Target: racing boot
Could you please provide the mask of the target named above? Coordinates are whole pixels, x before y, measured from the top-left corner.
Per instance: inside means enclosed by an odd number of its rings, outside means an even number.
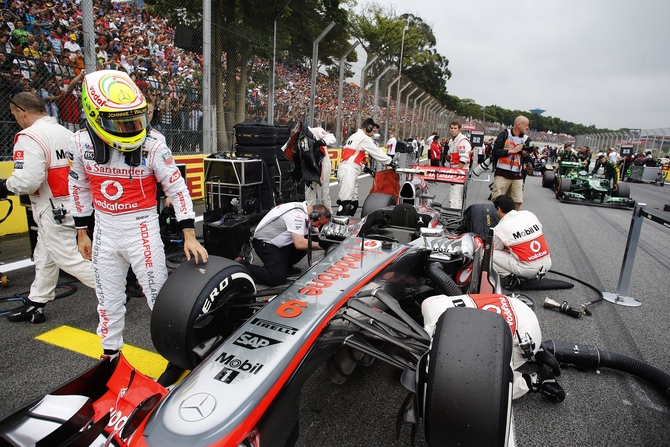
[[[100,360],[110,359],[111,361],[115,361],[119,356],[121,351],[117,350],[104,349],[103,353],[100,357]]]
[[[26,299],[26,304],[23,306],[9,313],[7,318],[11,321],[28,321],[32,324],[39,324],[45,322],[46,318],[44,312],[45,303],[36,303]]]

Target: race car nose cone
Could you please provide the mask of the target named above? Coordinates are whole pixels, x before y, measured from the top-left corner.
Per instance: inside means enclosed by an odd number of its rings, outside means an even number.
[[[196,422],[204,419],[213,413],[216,406],[216,400],[213,395],[206,393],[197,393],[185,399],[179,406],[179,415],[184,421],[191,422]]]

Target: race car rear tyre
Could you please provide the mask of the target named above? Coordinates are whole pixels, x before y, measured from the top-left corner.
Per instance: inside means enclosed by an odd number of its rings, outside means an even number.
[[[545,171],[543,175],[542,186],[546,188],[552,188],[555,180],[555,173],[552,171]]]
[[[572,190],[572,182],[571,180],[564,177],[560,177],[562,178],[559,178],[558,188],[556,194],[556,198],[560,198],[564,195]]]
[[[384,207],[391,206],[396,204],[394,197],[388,194],[377,193],[373,193],[368,195],[363,205],[361,213],[361,219],[376,210]]]
[[[246,268],[234,261],[216,256],[210,256],[206,264],[195,264],[193,259],[180,265],[168,278],[157,297],[151,317],[151,334],[153,343],[159,353],[170,362],[185,369],[192,369],[200,363],[212,347],[207,345],[226,338],[254,313],[250,307],[231,307],[231,305],[249,304],[256,301],[254,297],[238,298],[242,295],[256,292],[255,285]],[[207,316],[197,318],[208,312]],[[202,349],[205,345],[210,349]]]
[[[618,183],[614,186],[613,191],[613,195],[616,197],[626,198],[630,197],[630,186],[626,184],[620,183]]]
[[[428,361],[428,370],[425,381],[425,392],[424,419],[427,444],[431,447],[465,445],[505,446],[509,433],[511,410],[513,371],[511,365],[513,342],[512,334],[504,318],[495,312],[477,309],[456,307],[447,310],[439,318],[433,338]]]

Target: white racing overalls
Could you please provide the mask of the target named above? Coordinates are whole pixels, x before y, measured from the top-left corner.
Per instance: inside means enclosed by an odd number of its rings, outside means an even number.
[[[464,170],[469,168],[471,149],[471,143],[461,132],[454,138],[448,140],[449,145],[448,154],[450,166],[458,168],[460,163],[464,163]],[[449,208],[458,209],[462,208],[463,185],[450,185],[451,187],[449,191]]]
[[[391,164],[392,158],[383,152],[362,129],[358,129],[358,131],[351,136],[343,147],[341,159],[337,174],[339,186],[339,191],[340,207],[343,207],[342,202],[357,202],[358,198],[358,177],[361,173],[364,165],[366,152],[370,154],[375,160],[385,165]]]
[[[459,307],[477,308],[495,312],[502,315],[508,323],[513,334],[514,343],[512,361],[514,370],[513,399],[516,399],[526,394],[529,390],[527,383],[520,372],[515,370],[527,362],[523,351],[519,344],[519,339],[529,339],[535,344],[533,354],[537,353],[541,346],[542,336],[539,323],[533,310],[521,301],[515,298],[488,294],[490,295],[468,295],[452,296],[440,295],[427,298],[422,304],[422,314],[424,318],[424,329],[432,337],[439,318],[448,308]]]
[[[317,140],[322,140],[328,145],[319,147],[324,154],[321,164],[321,173],[320,177],[321,185],[312,183],[305,188],[305,194],[306,202],[310,205],[321,203],[331,210],[331,202],[329,189],[330,177],[332,168],[328,152],[328,146],[336,145],[336,139],[334,135],[326,131],[320,127],[315,128],[309,127],[309,129]]]
[[[163,142],[151,137],[147,138],[142,147],[142,162],[137,168],[126,165],[124,153],[110,148],[110,162],[101,165],[95,162],[92,143],[86,130],[73,134],[70,144],[70,154],[72,165],[69,184],[73,212],[79,229],[95,208],[95,229],[92,242],[92,257],[98,302],[99,322],[97,333],[103,338],[101,343],[104,349],[117,350],[122,348],[126,297],[125,292],[125,278],[130,264],[152,309],[156,298],[167,277],[167,270],[156,208],[156,182],[160,182],[167,197],[172,200],[176,217],[182,228],[192,228],[195,216],[188,190],[169,149]]]
[[[513,274],[517,276],[528,278],[535,276],[543,268],[548,271],[552,265],[548,247],[542,232],[542,225],[534,214],[529,211],[520,211],[510,210],[499,222],[494,228],[494,250],[492,259],[494,268],[503,277]]]
[[[68,146],[72,132],[57,123],[55,118],[45,116],[16,135],[14,150],[15,169],[11,177],[7,180],[6,187],[16,195],[29,194],[33,217],[38,229],[37,243],[34,249],[35,277],[30,289],[29,300],[38,303],[46,303],[54,299],[60,269],[75,277],[91,288],[95,287],[91,262],[83,258],[77,249],[76,232],[73,216],[70,210],[70,201],[68,189],[68,178],[69,166],[67,156]],[[66,212],[64,221],[58,224],[52,211],[52,201],[55,208],[64,208]]]

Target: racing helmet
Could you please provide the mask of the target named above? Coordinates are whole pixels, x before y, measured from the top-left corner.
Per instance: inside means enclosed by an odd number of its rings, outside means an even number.
[[[130,152],[141,146],[147,135],[148,121],[147,117],[148,107],[143,94],[131,79],[125,72],[112,70],[101,70],[86,75],[83,80],[82,97],[82,103],[88,124],[93,132],[108,145],[120,151]]]

